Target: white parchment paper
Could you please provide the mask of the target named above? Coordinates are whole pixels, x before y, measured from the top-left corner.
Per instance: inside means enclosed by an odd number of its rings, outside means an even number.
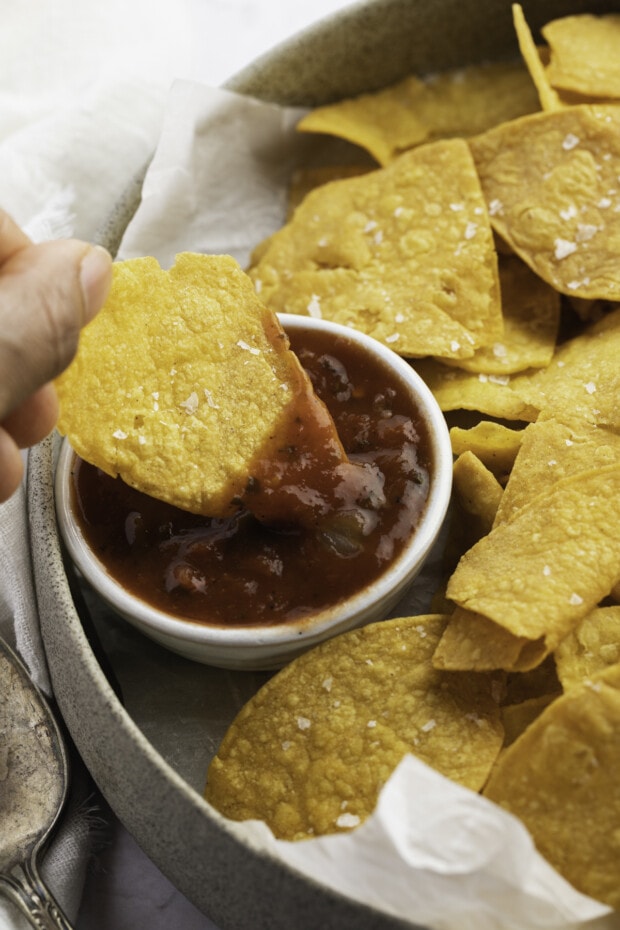
[[[454,784],[411,756],[404,759],[384,789],[375,813],[357,831],[296,843],[277,841],[263,823],[233,824],[232,829],[299,870],[338,891],[394,915],[439,930],[566,930],[575,926],[609,930],[620,927],[620,915],[574,890],[536,851],[528,833],[519,821],[473,792]],[[152,254],[167,268],[181,251],[231,254],[245,267],[253,247],[282,224],[285,218],[287,183],[297,166],[338,160],[337,145],[294,132],[302,110],[284,108],[190,82],[177,82],[170,92],[160,142],[145,179],[142,203],[126,231],[117,256],[121,259]]]

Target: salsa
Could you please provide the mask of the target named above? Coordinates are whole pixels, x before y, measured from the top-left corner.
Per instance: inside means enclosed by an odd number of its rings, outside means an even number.
[[[330,481],[315,459],[305,457],[292,442],[279,449],[280,460],[258,459],[236,511],[226,518],[213,519],[189,513],[141,493],[76,457],[72,475],[74,500],[84,536],[112,576],[135,595],[173,616],[213,625],[260,626],[306,618],[346,598],[381,575],[410,539],[425,508],[430,482],[430,442],[423,421],[393,373],[346,338],[309,331],[291,335],[291,345],[334,421],[349,462],[329,465]],[[281,466],[283,486],[276,489],[290,500],[290,520],[279,519],[271,522],[269,498],[274,492],[273,469]],[[334,469],[342,469],[341,480],[334,480]]]

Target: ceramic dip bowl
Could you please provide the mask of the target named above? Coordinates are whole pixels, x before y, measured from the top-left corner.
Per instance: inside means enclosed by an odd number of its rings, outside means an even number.
[[[312,317],[282,315],[281,320],[298,355],[307,343],[318,345],[315,355],[321,359],[325,345],[337,354],[349,346],[362,371],[374,371],[377,385],[391,384],[399,397],[400,408],[410,412],[419,432],[421,461],[426,462],[422,503],[416,503],[415,527],[391,555],[383,556],[374,578],[348,555],[333,554],[334,541],[330,535],[326,555],[331,567],[337,559],[336,590],[343,572],[348,585],[332,599],[328,572],[320,568],[313,589],[320,588],[322,601],[309,607],[303,597],[307,563],[298,562],[289,570],[297,575],[292,584],[292,609],[274,619],[273,609],[260,614],[246,594],[245,622],[239,622],[241,608],[225,621],[210,614],[209,594],[213,585],[200,598],[204,614],[197,618],[183,605],[196,602],[196,594],[181,592],[180,600],[167,602],[133,586],[131,571],[122,578],[101,554],[105,547],[94,542],[78,502],[74,476],[77,458],[68,441],[63,442],[56,474],[56,506],[60,530],[69,555],[86,580],[105,602],[143,633],[182,656],[210,665],[235,669],[270,669],[279,667],[308,648],[343,631],[385,618],[397,605],[420,570],[443,524],[450,496],[452,468],[452,455],[446,422],[432,394],[408,362],[378,341],[353,329]],[[239,590],[258,583],[245,576],[240,568]],[[281,542],[284,563],[290,537],[283,535]],[[233,552],[223,563],[224,568],[237,561]],[[268,582],[276,588],[284,583],[279,576]],[[394,520],[405,505],[394,504]],[[162,586],[159,574],[152,588]],[[296,597],[302,601],[297,610]]]

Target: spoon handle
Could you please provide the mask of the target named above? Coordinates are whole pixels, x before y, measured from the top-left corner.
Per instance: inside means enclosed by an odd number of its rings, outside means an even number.
[[[28,861],[22,864],[15,865],[8,874],[0,874],[0,892],[4,892],[18,907],[28,919],[32,926],[41,930],[73,930],[72,926],[61,908],[43,882],[33,861]]]

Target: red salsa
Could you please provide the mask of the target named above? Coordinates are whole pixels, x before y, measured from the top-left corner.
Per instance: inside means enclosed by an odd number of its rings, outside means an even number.
[[[309,616],[350,596],[383,573],[411,537],[426,506],[431,472],[430,444],[425,425],[393,374],[350,340],[308,331],[290,336],[292,346],[333,419],[349,460],[363,479],[357,483],[347,474],[340,485],[331,481],[328,505],[321,491],[321,473],[315,461],[300,461],[292,447],[279,451],[295,463],[294,469],[285,473],[292,514],[291,522],[265,523],[254,515],[270,512],[264,496],[261,476],[270,464],[259,460],[236,511],[230,517],[215,519],[189,513],[147,496],[76,458],[73,474],[73,491],[83,533],[110,573],[129,591],[167,613],[198,622],[220,625],[262,626]]]

